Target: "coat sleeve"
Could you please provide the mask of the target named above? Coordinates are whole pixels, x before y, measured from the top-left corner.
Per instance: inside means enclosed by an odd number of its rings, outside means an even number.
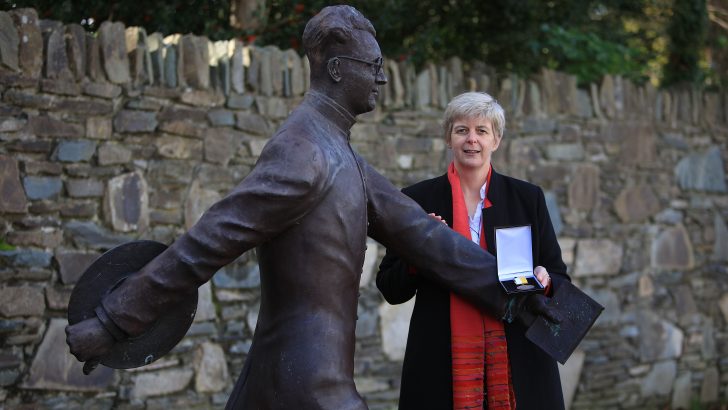
[[[218,269],[234,260],[242,253],[278,235],[304,216],[319,202],[327,185],[327,165],[319,147],[307,140],[278,138],[272,140],[265,148],[252,172],[223,199],[213,205],[187,233],[178,238],[170,247],[103,299],[102,305],[114,322],[130,336],[139,335],[152,325],[163,311],[186,297],[211,278]]]
[[[429,217],[417,203],[399,191],[395,187],[368,164],[363,164],[367,182],[369,221],[369,235],[399,256],[406,263],[425,268],[418,270],[418,274],[423,276],[466,299],[478,308],[499,318],[503,317],[506,303],[506,295],[500,286],[498,279],[495,258],[467,239],[453,231],[444,224]]]
[[[376,284],[386,301],[391,304],[398,304],[406,302],[416,295],[417,287],[417,277],[410,272],[410,267],[398,256],[388,249],[380,265],[376,279]]]

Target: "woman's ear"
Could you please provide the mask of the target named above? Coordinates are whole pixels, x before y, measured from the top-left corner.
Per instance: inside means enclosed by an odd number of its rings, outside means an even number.
[[[339,67],[340,67],[340,60],[335,57],[328,61],[327,66],[327,71],[332,80],[337,84],[341,79],[341,75]]]

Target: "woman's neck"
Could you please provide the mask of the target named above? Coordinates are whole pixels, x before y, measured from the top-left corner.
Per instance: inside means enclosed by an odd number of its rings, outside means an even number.
[[[472,217],[477,210],[477,205],[480,200],[480,190],[486,182],[490,164],[486,164],[486,166],[477,169],[467,168],[464,169],[455,164],[456,169],[458,173],[462,190],[468,211],[469,216]]]

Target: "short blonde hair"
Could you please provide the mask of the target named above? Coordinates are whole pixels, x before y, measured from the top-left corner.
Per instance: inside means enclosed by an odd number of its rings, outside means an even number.
[[[444,116],[444,122],[443,126],[445,134],[445,140],[448,141],[452,132],[453,125],[456,120],[464,118],[475,118],[482,117],[491,121],[494,131],[498,137],[502,137],[505,131],[505,113],[503,109],[493,97],[484,92],[467,92],[454,97],[447,106]]]

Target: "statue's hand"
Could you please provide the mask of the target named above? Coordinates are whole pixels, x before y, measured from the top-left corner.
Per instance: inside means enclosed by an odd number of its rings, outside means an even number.
[[[103,326],[97,317],[93,317],[73,325],[67,326],[65,329],[67,335],[66,340],[72,354],[81,362],[86,362],[84,366],[84,374],[88,374],[99,364],[99,359],[109,352],[115,342],[113,337]]]
[[[511,324],[514,320],[518,320],[527,327],[531,325],[539,315],[548,321],[557,324],[563,321],[563,317],[556,307],[550,304],[550,298],[540,293],[531,293],[527,294],[518,294],[509,298],[506,305],[506,313],[503,320]]]
[[[560,324],[563,320],[562,314],[554,306],[549,303],[550,298],[542,294],[532,294],[527,297],[525,302],[526,308],[533,314],[541,316],[545,319],[555,324]]]

